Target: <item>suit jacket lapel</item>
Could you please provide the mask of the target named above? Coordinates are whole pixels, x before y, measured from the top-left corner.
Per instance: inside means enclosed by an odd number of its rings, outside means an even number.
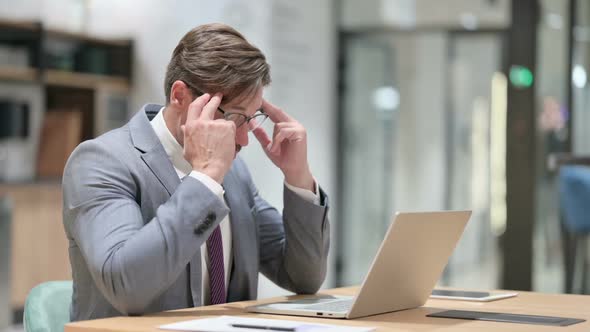
[[[158,179],[160,182],[166,189],[169,195],[173,194],[180,183],[178,176],[175,172],[173,167],[170,162],[167,163],[162,161],[161,157],[161,153],[157,151],[149,151],[142,155],[143,160]]]
[[[180,183],[180,180],[160,141],[154,131],[150,123],[151,119],[159,112],[162,106],[151,104],[147,104],[132,119],[129,125],[131,138],[136,149],[140,151],[142,159],[163,186],[170,196],[173,194]],[[199,248],[190,261],[187,273],[190,275],[190,290],[194,305],[198,306],[202,305],[201,287],[201,276],[202,272],[201,261],[201,252]]]
[[[131,138],[135,147],[142,153],[141,158],[165,188],[170,196],[173,194],[180,182],[172,164],[168,158],[162,145],[155,133],[149,121],[155,116],[161,108],[161,105],[147,104],[132,118],[129,125]]]

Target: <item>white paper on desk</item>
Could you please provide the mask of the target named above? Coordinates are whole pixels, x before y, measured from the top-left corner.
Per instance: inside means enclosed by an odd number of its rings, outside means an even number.
[[[338,325],[319,324],[299,321],[280,320],[242,317],[232,316],[219,316],[221,317],[199,319],[163,325],[159,326],[160,329],[180,331],[218,332],[237,332],[260,331],[260,329],[238,328],[230,326],[233,324],[243,324],[261,326],[267,326],[287,328],[295,328],[297,332],[322,332],[326,331],[351,332],[366,332],[375,330],[375,327],[357,327]]]

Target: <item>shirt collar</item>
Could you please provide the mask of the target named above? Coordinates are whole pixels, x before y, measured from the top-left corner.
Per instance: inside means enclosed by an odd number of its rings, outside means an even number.
[[[163,114],[166,107],[162,107],[155,117],[150,122],[155,133],[162,145],[169,159],[172,163],[174,167],[186,175],[191,172],[192,168],[189,162],[186,161],[183,156],[183,147],[179,144],[166,125]]]

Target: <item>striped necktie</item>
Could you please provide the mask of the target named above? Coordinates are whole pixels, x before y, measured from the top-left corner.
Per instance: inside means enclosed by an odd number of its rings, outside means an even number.
[[[211,304],[217,304],[226,303],[225,273],[224,268],[224,259],[221,230],[219,224],[210,236],[207,242],[207,248],[209,259],[209,271]]]

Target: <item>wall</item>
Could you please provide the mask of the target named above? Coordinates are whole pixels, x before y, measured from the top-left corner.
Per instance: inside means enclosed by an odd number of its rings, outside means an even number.
[[[335,148],[336,122],[337,112],[334,108],[334,96],[336,79],[335,28],[332,18],[332,1],[319,2],[311,0],[293,2],[272,0],[268,24],[260,27],[268,33],[267,48],[261,47],[268,56],[271,67],[273,83],[265,95],[273,103],[279,106],[303,124],[308,132],[308,155],[310,166],[316,179],[332,197],[330,215],[332,223],[332,249],[335,248],[335,232],[338,222],[334,219],[336,210],[335,201],[337,186],[335,182],[336,157]],[[255,180],[264,196],[277,207],[282,207],[282,185],[283,177],[279,170],[267,160],[259,144],[252,136],[251,145],[243,156],[250,166]],[[260,298],[278,294],[278,289],[269,283],[262,283],[259,292]],[[324,285],[328,288],[332,283],[332,270],[330,266],[328,278]]]

